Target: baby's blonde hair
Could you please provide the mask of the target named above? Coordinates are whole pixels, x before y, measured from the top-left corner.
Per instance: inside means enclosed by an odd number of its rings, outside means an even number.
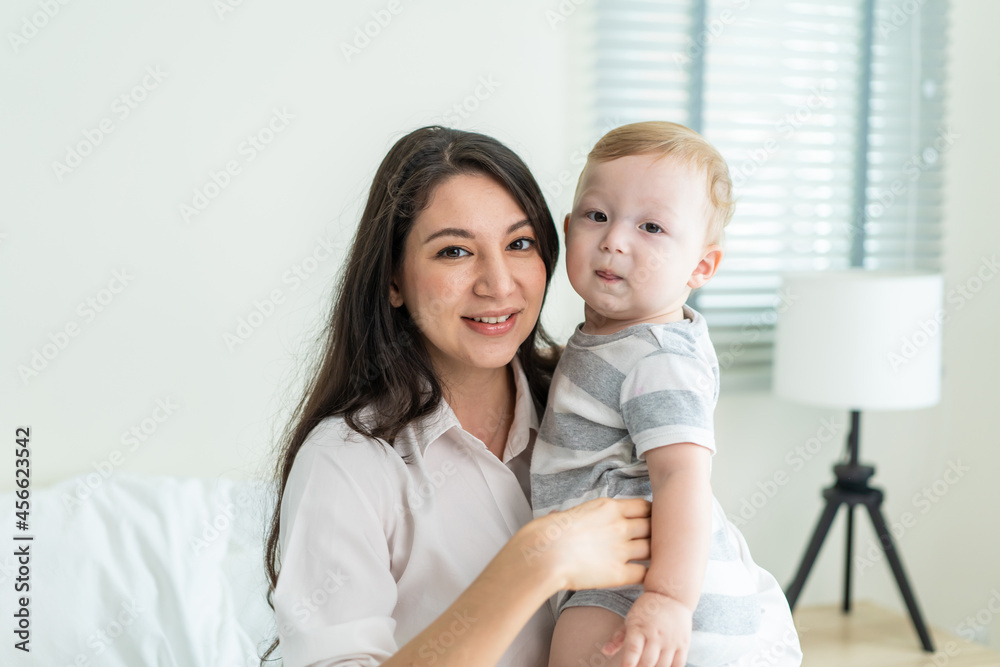
[[[712,214],[708,222],[706,242],[712,244],[722,242],[725,226],[729,223],[735,209],[735,202],[732,195],[732,185],[727,164],[717,149],[698,133],[680,124],[664,121],[647,121],[624,125],[611,130],[599,140],[589,154],[583,172],[591,162],[604,162],[627,156],[655,154],[661,157],[674,157],[705,173],[707,190],[712,208]],[[583,179],[582,172],[577,185],[577,196]]]

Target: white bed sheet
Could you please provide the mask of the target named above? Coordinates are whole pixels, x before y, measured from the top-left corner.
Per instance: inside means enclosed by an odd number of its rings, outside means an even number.
[[[13,666],[80,667],[99,665],[103,667],[251,667],[259,664],[257,656],[274,635],[274,617],[265,600],[266,586],[262,560],[264,531],[274,499],[269,486],[258,482],[166,476],[142,476],[115,471],[107,480],[94,472],[33,493],[28,534],[36,536],[31,543],[30,584],[31,653],[15,650],[10,628],[0,650],[0,664]],[[13,590],[19,567],[14,556],[15,540],[14,493],[0,494],[0,515],[5,518],[0,559],[0,613],[9,629],[19,594]]]

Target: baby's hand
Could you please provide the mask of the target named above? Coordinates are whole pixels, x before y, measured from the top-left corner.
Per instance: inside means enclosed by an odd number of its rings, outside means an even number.
[[[624,620],[624,625],[611,637],[602,650],[606,655],[613,655],[624,647],[621,667],[684,667],[691,640],[692,630],[692,611],[676,600],[668,596],[646,590],[636,601]]]

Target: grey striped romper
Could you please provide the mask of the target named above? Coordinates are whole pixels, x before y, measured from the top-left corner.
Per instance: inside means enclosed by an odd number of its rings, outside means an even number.
[[[532,506],[536,518],[555,510],[565,510],[598,496],[653,498],[644,454],[651,448],[684,442],[699,444],[715,452],[713,414],[719,391],[719,367],[703,316],[684,305],[685,320],[664,324],[642,323],[609,335],[584,334],[579,325],[567,344],[553,378],[546,409],[534,447],[531,463]],[[752,651],[761,613],[753,568],[757,567],[741,545],[746,545],[713,496],[711,548],[703,587],[693,618],[693,634],[687,665],[701,667],[720,666]],[[594,590],[560,592],[551,600],[556,617],[567,606],[601,606],[624,616],[644,589],[640,585]]]

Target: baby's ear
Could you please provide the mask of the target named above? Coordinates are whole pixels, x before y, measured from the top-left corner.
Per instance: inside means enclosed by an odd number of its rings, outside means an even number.
[[[567,213],[564,219],[564,237],[568,236],[568,228],[570,219],[570,215],[571,214]]]
[[[687,284],[687,286],[693,289],[700,288],[712,278],[721,262],[724,252],[721,246],[717,244],[711,244],[706,247],[702,258],[693,271]]]

